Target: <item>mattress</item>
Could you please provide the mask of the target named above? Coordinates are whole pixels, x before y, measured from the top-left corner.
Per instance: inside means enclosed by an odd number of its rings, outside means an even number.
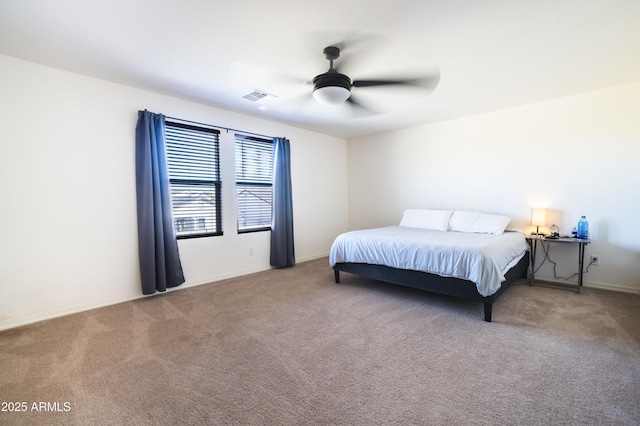
[[[360,263],[382,265],[394,268],[426,272],[446,277],[453,277],[468,280],[475,284],[479,294],[486,297],[494,294],[505,280],[504,274],[518,262],[527,252],[526,236],[518,231],[507,231],[501,234],[487,234],[431,230],[394,226],[380,228],[354,231],[342,234],[336,238],[330,250],[329,263],[331,267],[338,263]]]

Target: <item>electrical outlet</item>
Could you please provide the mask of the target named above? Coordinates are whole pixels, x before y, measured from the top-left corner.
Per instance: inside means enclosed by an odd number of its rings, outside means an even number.
[[[600,256],[598,255],[591,255],[590,258],[590,264],[595,266],[599,266],[600,264]]]

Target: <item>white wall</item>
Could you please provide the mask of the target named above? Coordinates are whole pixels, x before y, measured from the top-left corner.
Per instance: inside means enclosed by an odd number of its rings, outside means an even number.
[[[0,329],[77,311],[140,297],[135,190],[134,137],[138,110],[145,109],[175,117],[263,134],[288,137],[291,142],[292,177],[296,258],[299,262],[328,254],[333,237],[347,229],[347,141],[166,96],[0,56],[0,115],[2,134],[0,141],[0,222],[3,226],[0,250]],[[181,288],[269,268],[269,232],[237,235],[234,176],[233,134],[221,133],[224,236],[179,241],[179,247],[187,282]]]
[[[531,206],[555,209],[562,232],[569,232],[583,213],[589,218],[593,243],[586,252],[601,255],[601,263],[585,276],[586,284],[627,291],[640,291],[639,174],[635,166],[640,153],[640,82],[556,100],[349,141],[299,129],[187,101],[37,65],[0,55],[0,184],[2,236],[0,247],[0,329],[77,311],[140,297],[138,262],[134,170],[134,129],[139,108],[173,116],[263,134],[288,137],[291,141],[296,247],[298,262],[326,255],[335,236],[345,230],[398,223],[404,208],[415,207],[478,210],[512,216],[512,226],[531,232],[528,222]],[[236,234],[231,133],[222,133],[224,236],[179,241],[187,283],[177,289],[269,268],[268,233]],[[556,249],[560,275],[575,273],[575,253]],[[541,275],[552,273],[547,267]]]
[[[587,247],[587,254],[601,255],[601,266],[592,266],[584,277],[586,285],[636,292],[640,291],[640,173],[637,168],[640,155],[640,82],[510,109],[357,139],[349,142],[349,228],[355,229],[399,223],[404,208],[436,208],[481,211],[509,215],[512,219],[511,226],[530,233],[530,208],[545,207],[553,210],[554,215],[548,222],[558,224],[562,233],[569,233],[582,214],[589,220],[592,244]],[[575,248],[553,246],[552,259],[559,260],[558,275],[567,276],[577,271]],[[540,272],[540,278],[551,278],[553,273],[548,263]]]

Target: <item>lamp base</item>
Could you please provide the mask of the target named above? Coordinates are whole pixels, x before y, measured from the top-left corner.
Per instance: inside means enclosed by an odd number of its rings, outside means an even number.
[[[536,226],[536,232],[532,232],[531,235],[532,236],[539,236],[544,237],[545,235],[544,233],[540,233],[539,230],[539,226]]]

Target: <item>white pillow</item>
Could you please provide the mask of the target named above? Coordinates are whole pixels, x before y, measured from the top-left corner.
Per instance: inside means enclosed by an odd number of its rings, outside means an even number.
[[[509,217],[497,215],[476,212],[454,211],[449,220],[449,229],[453,231],[475,233],[502,234],[511,220]]]
[[[402,219],[400,223],[400,227],[406,227],[432,230],[447,231],[449,226],[449,219],[452,215],[452,211],[429,210],[413,209],[408,209],[404,211]]]

